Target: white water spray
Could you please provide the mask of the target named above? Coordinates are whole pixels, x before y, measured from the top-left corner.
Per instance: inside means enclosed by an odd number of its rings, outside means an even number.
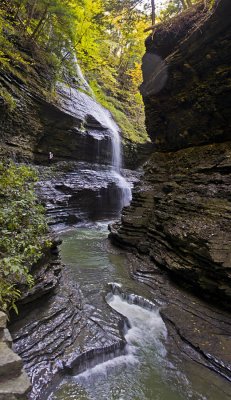
[[[78,77],[80,82],[84,88],[91,96],[91,97],[95,98],[94,92],[93,91],[85,78],[83,74],[77,58],[75,54],[74,56],[74,60],[76,72],[77,77]]]
[[[118,204],[118,210],[121,210],[125,206],[129,205],[132,198],[131,190],[132,184],[127,181],[121,174],[122,165],[121,144],[121,140],[119,128],[109,111],[101,105],[95,101],[93,92],[85,78],[78,63],[76,56],[74,59],[76,70],[76,75],[81,85],[89,94],[82,92],[75,88],[71,87],[71,88],[63,84],[58,84],[57,86],[63,98],[62,107],[65,112],[81,120],[86,122],[86,126],[83,131],[94,137],[97,142],[96,151],[98,156],[96,158],[100,164],[101,155],[103,160],[102,164],[104,164],[105,158],[105,154],[102,153],[102,149],[105,150],[105,139],[106,137],[110,138],[110,143],[111,165],[108,172],[109,181],[115,184],[116,190],[112,187],[112,192],[115,198],[113,202]],[[96,129],[93,126],[89,133],[87,129],[89,115],[95,121]],[[101,148],[101,141],[104,147]]]
[[[76,381],[82,384],[86,382],[94,381],[95,377],[103,376],[107,379],[108,375],[114,368],[121,372],[121,367],[131,367],[140,364],[143,356],[141,355],[143,352],[150,353],[152,358],[155,351],[155,360],[152,359],[152,362],[157,364],[162,362],[166,355],[166,350],[162,342],[163,339],[166,339],[167,333],[166,327],[157,309],[146,309],[136,304],[130,303],[126,300],[115,294],[116,295],[108,295],[107,301],[110,306],[128,319],[130,327],[125,335],[127,343],[126,350],[126,354],[108,360],[84,371],[76,377]],[[133,299],[131,296],[131,302]]]
[[[103,114],[103,118],[105,122],[105,125],[109,130],[111,134],[111,155],[112,153],[111,162],[111,171],[115,179],[117,185],[120,190],[120,194],[119,199],[121,210],[125,206],[129,205],[132,198],[131,185],[127,181],[121,174],[122,163],[121,146],[121,139],[118,126],[117,125],[112,118],[112,117],[108,110],[102,109]]]

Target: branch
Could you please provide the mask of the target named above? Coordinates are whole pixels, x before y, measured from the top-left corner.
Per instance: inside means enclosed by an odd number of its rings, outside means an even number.
[[[143,32],[147,32],[153,30],[154,30],[160,26],[162,24],[160,23],[156,24],[155,24],[147,28],[145,28]]]

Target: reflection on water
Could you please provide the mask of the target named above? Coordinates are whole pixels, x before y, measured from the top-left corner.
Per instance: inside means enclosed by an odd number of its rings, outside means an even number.
[[[50,395],[49,400],[176,400],[213,400],[228,399],[220,388],[212,388],[209,373],[202,378],[197,376],[195,366],[189,375],[181,371],[176,364],[171,361],[168,356],[167,345],[168,337],[166,327],[157,309],[149,310],[126,301],[116,294],[109,294],[106,299],[109,305],[129,320],[130,327],[125,334],[127,345],[125,354],[98,365],[74,377],[65,378],[55,392]],[[108,282],[115,282],[123,286],[128,284],[133,292],[139,294],[139,284],[130,280],[127,271],[125,258],[123,254],[107,251],[103,244],[107,234],[107,222],[78,228],[63,234],[62,255],[62,260],[72,268],[73,278],[77,280],[87,302],[94,305],[101,314],[103,320],[103,303],[105,304],[102,294]]]

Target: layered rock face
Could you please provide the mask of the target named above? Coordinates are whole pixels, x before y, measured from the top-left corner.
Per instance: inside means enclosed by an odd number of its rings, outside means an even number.
[[[158,28],[153,37],[149,37],[146,42],[146,53],[143,59],[143,72],[144,80],[141,86],[145,107],[147,131],[157,150],[170,151],[201,144],[219,142],[230,140],[230,107],[231,103],[230,84],[230,55],[231,51],[230,36],[230,27],[231,13],[229,0],[217,0],[214,8],[209,11],[204,9],[203,4]]]
[[[37,188],[37,192],[40,199],[46,208],[49,224],[55,226],[55,229],[59,229],[64,225],[70,225],[86,221],[92,221],[102,219],[115,219],[120,215],[123,192],[120,181],[120,177],[106,165],[94,164],[83,162],[68,162],[56,162],[51,168],[47,166],[41,166],[37,167],[40,178]],[[123,169],[122,172],[127,181],[128,188],[138,181],[140,175],[140,171],[132,171]]]
[[[147,129],[155,145],[156,150],[146,165],[143,180],[134,190],[131,206],[123,210],[122,222],[112,228],[111,236],[113,240],[121,245],[134,248],[150,257],[154,264],[169,271],[173,276],[212,300],[219,299],[219,303],[230,308],[231,288],[231,218],[230,188],[231,180],[230,103],[231,99],[230,86],[230,60],[231,13],[229,1],[219,0],[213,10],[205,12],[200,6],[165,26],[158,27],[153,42],[150,36],[146,43],[147,52],[143,60],[144,82],[141,88],[144,98]]]
[[[11,109],[5,104],[4,100],[0,95],[0,157],[10,157],[18,161],[35,162],[41,164],[47,164],[49,151],[53,152],[55,162],[62,160],[71,161],[81,161],[92,163],[111,164],[111,151],[112,131],[116,125],[110,113],[95,100],[90,88],[81,82],[76,83],[78,76],[73,78],[69,85],[57,83],[55,94],[51,94],[52,70],[40,64],[41,60],[34,59],[35,66],[29,74],[26,70],[10,72],[0,70],[0,85],[11,97],[13,104]],[[152,143],[136,144],[126,141],[124,145],[124,151],[126,166],[132,169],[143,163],[151,152]]]
[[[0,400],[9,400],[28,399],[35,400],[47,398],[54,387],[61,382],[64,376],[76,374],[82,371],[116,355],[124,354],[125,340],[123,336],[124,322],[119,314],[110,309],[104,300],[104,296],[100,296],[100,306],[92,304],[84,296],[79,284],[74,279],[70,269],[61,264],[58,254],[59,240],[51,237],[53,243],[51,248],[38,265],[34,267],[33,272],[35,286],[24,295],[18,304],[19,316],[14,315],[11,319],[10,330],[13,338],[14,348],[18,356],[12,352],[19,365],[21,371],[23,361],[25,369],[29,376],[32,384],[31,392],[27,396],[15,397],[1,397],[3,381],[1,374],[1,352],[0,361]],[[25,386],[17,388],[19,393],[26,393]],[[11,382],[3,387],[7,395]],[[0,350],[1,346],[1,314],[0,316]],[[27,380],[27,391],[31,388]],[[9,367],[5,372],[6,376],[9,371]]]
[[[45,80],[51,79],[47,71],[44,77],[42,69],[37,75],[36,71],[29,82],[21,81],[3,71],[0,75],[0,83],[11,95],[15,102],[15,107],[10,111],[0,102],[0,127],[0,156],[10,156],[19,160],[37,161],[41,163],[48,162],[48,152],[53,151],[56,161],[61,159],[94,162],[110,163],[111,132],[105,120],[104,115],[105,110],[87,94],[76,88],[60,84],[57,88],[56,98],[48,98],[48,92]]]

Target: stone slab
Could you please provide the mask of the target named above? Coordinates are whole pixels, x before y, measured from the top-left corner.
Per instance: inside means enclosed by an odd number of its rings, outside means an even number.
[[[26,394],[28,393],[31,387],[31,384],[29,379],[25,371],[23,369],[22,372],[17,378],[12,378],[2,382],[1,380],[0,385],[0,400],[13,400],[17,399],[26,400],[27,398]]]
[[[23,364],[22,360],[17,354],[13,352],[9,346],[4,342],[0,342],[0,379],[4,377],[17,376],[19,375],[23,366]]]
[[[5,328],[7,323],[7,318],[6,314],[1,311],[0,312],[0,329],[3,328]]]

